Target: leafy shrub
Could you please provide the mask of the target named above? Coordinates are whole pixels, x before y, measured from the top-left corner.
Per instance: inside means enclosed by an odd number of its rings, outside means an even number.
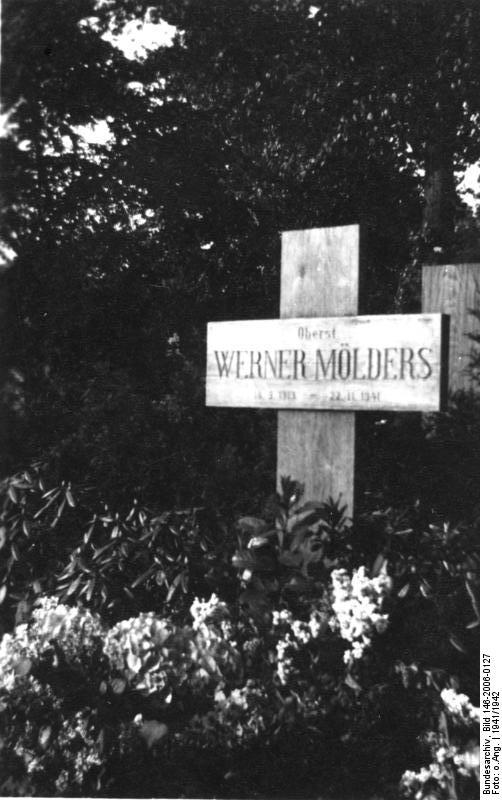
[[[201,508],[166,512],[156,514],[134,501],[128,509],[113,511],[103,502],[97,509],[91,506],[92,494],[63,482],[52,488],[47,488],[40,467],[6,479],[0,488],[2,503],[0,514],[0,602],[7,611],[5,621],[7,628],[15,621],[21,621],[36,597],[43,593],[56,595],[65,600],[81,597],[89,607],[115,619],[149,609],[186,609],[196,594],[207,596],[217,587],[224,596],[236,581],[227,557],[229,533],[217,515]]]
[[[441,691],[442,707],[439,711],[439,725],[437,731],[430,731],[425,738],[430,748],[433,759],[429,765],[418,770],[407,770],[401,778],[401,789],[404,797],[420,800],[430,797],[440,800],[448,800],[453,797],[465,797],[474,796],[479,790],[479,767],[480,763],[477,731],[480,721],[479,708],[474,707],[465,694],[459,694],[452,688]]]
[[[184,767],[191,751],[219,749],[227,753],[227,766],[233,751],[272,743],[280,733],[308,726],[315,732],[317,723],[330,714],[336,694],[356,685],[349,677],[354,660],[362,657],[373,636],[387,625],[387,615],[381,611],[388,588],[388,578],[369,579],[362,569],[352,577],[341,571],[332,573],[332,584],[311,610],[309,620],[301,620],[284,610],[274,612],[267,628],[259,637],[251,619],[230,613],[229,607],[214,595],[207,601],[195,601],[191,608],[192,623],[183,625],[150,613],[108,627],[100,617],[81,606],[73,608],[60,604],[57,598],[40,598],[28,623],[17,626],[13,634],[5,634],[0,645],[1,716],[4,753],[10,776],[2,787],[13,793],[80,793],[113,790],[117,760],[134,758],[134,750],[156,750],[157,772],[164,756],[169,759],[161,778],[163,782],[174,767],[168,756],[171,744],[185,752]]]
[[[269,503],[261,516],[245,516],[232,527],[204,509],[155,515],[136,504],[119,515],[104,508],[91,514],[85,491],[63,484],[49,491],[28,473],[4,484],[3,600],[21,625],[1,643],[3,684],[2,704],[4,791],[13,794],[61,794],[279,796],[285,792],[337,796],[346,787],[397,797],[400,778],[403,792],[418,799],[421,791],[456,791],[459,798],[469,798],[474,760],[469,726],[448,714],[441,692],[464,692],[477,701],[477,653],[479,541],[476,524],[451,524],[421,505],[364,514],[349,528],[337,503],[303,503],[299,485],[285,479],[282,494]],[[40,553],[52,558],[50,575]],[[24,624],[35,601],[31,625]]]
[[[274,497],[265,511],[264,518],[245,516],[237,521],[237,533],[238,548],[232,559],[233,566],[238,570],[243,590],[240,595],[240,601],[256,614],[264,614],[270,604],[276,605],[282,602],[298,607],[319,596],[322,591],[332,569],[337,563],[333,558],[336,547],[335,541],[347,525],[343,510],[338,503],[307,502],[301,505],[303,490],[299,484],[289,478],[283,478],[281,484],[282,492]]]
[[[13,794],[61,794],[279,796],[289,791],[334,796],[348,787],[397,797],[399,781],[405,796],[419,799],[421,791],[456,792],[460,799],[471,795],[475,758],[467,704],[457,692],[466,690],[475,698],[474,665],[476,658],[477,538],[473,528],[429,521],[419,507],[400,514],[390,511],[367,516],[355,529],[347,528],[337,504],[302,504],[297,485],[285,481],[283,495],[265,511],[264,519],[244,517],[237,524],[237,549],[232,565],[241,582],[226,579],[227,603],[214,594],[190,603],[166,604],[164,613],[143,612],[113,624],[113,618],[79,606],[71,608],[56,598],[38,600],[29,625],[21,624],[1,642],[3,769],[8,777],[3,791]]]
[[[283,498],[275,510],[275,519],[245,518],[239,522],[240,546],[234,562],[243,580],[241,599],[248,604],[251,612],[263,616],[272,604],[297,611],[310,608],[326,575],[333,569],[352,571],[362,562],[369,577],[387,573],[393,582],[393,602],[387,634],[375,641],[370,666],[365,659],[350,672],[350,684],[359,694],[351,700],[352,714],[350,730],[344,734],[358,754],[364,752],[370,787],[375,788],[375,775],[385,776],[382,761],[423,764],[434,747],[442,757],[446,739],[439,730],[443,712],[440,692],[463,686],[476,701],[478,697],[479,569],[479,532],[477,523],[451,525],[418,504],[400,511],[393,509],[361,516],[352,529],[347,527],[336,505],[313,503],[298,506],[299,496],[293,484],[285,484]],[[446,769],[448,787],[455,780],[459,796],[470,797],[474,772],[469,767],[467,776],[457,769],[465,744],[461,735],[457,744],[448,743],[451,764]],[[395,730],[411,731],[406,746],[396,744]],[[466,754],[465,763],[475,763],[475,755]],[[348,747],[347,765],[353,758]],[[354,653],[362,652],[356,643]]]

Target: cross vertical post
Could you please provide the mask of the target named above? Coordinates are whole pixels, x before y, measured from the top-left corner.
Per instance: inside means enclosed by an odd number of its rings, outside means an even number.
[[[283,232],[282,236],[280,318],[346,316],[358,314],[360,230],[358,225]],[[326,410],[280,410],[278,414],[277,476],[278,489],[281,476],[289,476],[304,485],[306,498],[325,500],[330,496],[336,499],[340,496],[348,517],[353,516],[355,452],[355,413]]]

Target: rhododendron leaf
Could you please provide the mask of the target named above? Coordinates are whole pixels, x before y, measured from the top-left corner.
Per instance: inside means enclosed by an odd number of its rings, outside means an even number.
[[[450,634],[449,640],[453,647],[459,651],[465,654],[468,652],[466,648],[462,642],[456,636],[452,634],[451,636]]]
[[[373,564],[371,572],[371,577],[375,577],[379,575],[383,571],[385,570],[387,564],[387,560],[381,552],[376,558]]]
[[[318,515],[316,511],[309,510],[303,513],[298,512],[294,515],[290,517],[287,523],[287,530],[291,532],[295,531],[300,525],[309,527],[308,526],[313,523],[318,519]]]
[[[93,572],[92,568],[91,567],[82,556],[77,559],[77,562],[81,569],[88,574],[92,574]]]
[[[243,531],[257,535],[265,531],[267,527],[267,523],[263,520],[251,516],[247,516],[239,519],[237,523],[237,527]]]
[[[275,535],[275,531],[261,535],[252,537],[248,543],[248,548],[259,548],[270,544],[270,536],[271,534]]]
[[[87,588],[85,595],[88,602],[89,602],[92,596],[94,590],[96,579],[94,578],[88,583]]]
[[[176,590],[176,585],[173,583],[169,588],[166,598],[166,602],[169,603],[172,597]]]
[[[98,746],[99,753],[103,753],[105,746],[105,730],[103,729],[102,728],[97,738],[96,742]]]
[[[111,685],[112,691],[116,694],[122,694],[124,691],[127,685],[125,680],[120,678],[116,678],[111,681]]]
[[[55,516],[51,524],[50,528],[55,528],[61,516],[63,511],[66,504],[66,497],[64,497],[58,508]]]
[[[325,503],[318,501],[308,501],[299,509],[298,514],[302,513],[304,511],[317,511],[326,510],[327,507]]]
[[[310,529],[308,525],[301,525],[296,527],[294,531],[294,535],[291,544],[291,549],[297,549],[304,541]]]
[[[148,748],[151,748],[153,745],[167,734],[168,728],[166,724],[153,720],[149,720],[143,724],[140,730],[140,735],[145,741]]]
[[[135,588],[145,581],[149,576],[151,574],[155,571],[155,567],[149,567],[146,571],[142,573],[139,577],[135,579],[131,585],[131,588]]]
[[[349,673],[348,673],[345,679],[345,684],[356,691],[361,691],[361,687],[360,685],[353,676]]]
[[[18,500],[16,491],[12,485],[10,485],[8,489],[8,495],[11,500],[14,504],[17,504]]]
[[[57,492],[49,499],[47,503],[34,514],[33,517],[34,520],[41,516],[52,504],[52,503],[56,501],[60,493],[59,489],[54,491]]]
[[[301,553],[294,553],[286,551],[279,555],[278,559],[280,563],[290,567],[298,567],[302,562],[302,558],[303,558]]]
[[[94,558],[98,557],[99,556],[104,552],[114,546],[114,543],[108,543],[100,548],[99,548],[94,551]]]

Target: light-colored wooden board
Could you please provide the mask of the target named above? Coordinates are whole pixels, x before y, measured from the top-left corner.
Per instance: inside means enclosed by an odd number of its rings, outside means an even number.
[[[324,410],[359,410],[438,411],[441,404],[441,388],[442,316],[437,315],[395,315],[309,318],[212,323],[208,325],[206,404],[213,406]]]
[[[351,412],[279,411],[277,481],[279,490],[281,476],[290,476],[305,486],[305,499],[327,500],[330,496],[336,501],[340,495],[348,517],[352,518],[354,498],[355,414]]]
[[[280,317],[285,318],[336,316],[357,314],[359,290],[359,248],[360,234],[358,225],[294,231],[282,233]],[[349,518],[353,515],[355,454],[355,414],[351,412],[286,410],[278,412],[277,483],[280,489],[280,476],[289,476],[304,484],[306,499],[324,500],[331,496],[335,499],[341,494]]]
[[[321,317],[344,316],[358,314],[359,276],[359,225],[345,226],[283,232],[282,237],[281,264],[281,287],[280,314],[281,318],[302,317]]]
[[[469,366],[471,359],[475,359],[479,353],[479,346],[473,338],[479,335],[479,319],[475,312],[479,311],[480,270],[479,264],[458,264],[454,265],[428,266],[422,267],[422,311],[428,313],[438,312],[450,315],[449,358],[449,387],[451,391],[462,390],[479,390],[479,384],[472,381]]]

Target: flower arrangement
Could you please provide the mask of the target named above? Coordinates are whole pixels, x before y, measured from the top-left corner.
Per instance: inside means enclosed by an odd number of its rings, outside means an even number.
[[[141,738],[149,750],[170,737],[196,746],[222,745],[228,749],[255,740],[276,724],[291,724],[299,714],[311,718],[321,713],[321,703],[313,688],[300,690],[302,653],[326,640],[342,639],[351,643],[351,655],[358,648],[367,649],[373,635],[385,629],[386,617],[380,610],[389,587],[388,580],[368,578],[361,569],[352,574],[334,571],[330,588],[312,609],[308,620],[296,619],[288,609],[272,612],[270,629],[257,638],[251,628],[231,617],[230,609],[214,594],[207,600],[194,599],[190,610],[191,624],[180,625],[153,613],[143,613],[107,628],[99,616],[79,605],[71,607],[50,596],[39,599],[28,623],[17,626],[13,633],[4,635],[0,644],[0,683],[4,728],[13,736],[16,723],[9,728],[5,712],[23,696],[51,698],[52,712],[47,712],[47,742],[36,739],[31,720],[24,718],[15,751],[25,764],[27,775],[36,785],[53,754],[54,791],[60,793],[85,783],[106,762],[107,752],[102,740],[106,726],[98,710],[107,696],[121,703],[122,712],[116,714],[115,735]],[[82,696],[71,717],[65,713],[69,694],[80,688]],[[72,670],[73,686],[63,685],[57,680],[63,670]],[[249,656],[253,649],[262,652],[259,659]],[[90,663],[97,671],[89,676]],[[347,669],[352,660],[345,658]]]
[[[352,754],[362,747],[368,765],[367,778],[387,746],[396,761],[392,776],[385,767],[386,785],[396,794],[400,776],[400,792],[406,798],[468,798],[475,778],[477,752],[472,743],[472,730],[479,720],[479,712],[446,670],[426,670],[401,635],[417,624],[409,609],[432,609],[434,574],[429,569],[415,579],[415,561],[399,555],[394,564],[385,556],[365,556],[366,566],[355,566],[351,555],[354,538],[337,553],[332,544],[328,517],[333,510],[315,507],[292,514],[286,508],[275,529],[257,518],[244,518],[235,569],[241,574],[233,595],[222,587],[228,602],[210,588],[168,612],[141,611],[121,619],[42,595],[35,604],[29,618],[0,641],[0,765],[9,777],[0,787],[4,793],[69,795],[131,792],[135,774],[146,774],[150,794],[197,794],[207,791],[228,796],[245,796],[253,788],[253,761],[279,763],[276,789],[282,791],[293,762],[307,776],[313,759],[318,773],[318,794],[334,792],[339,778],[348,779]],[[420,715],[415,743],[398,753],[384,718],[388,707],[406,722]],[[264,792],[275,777],[262,768]],[[468,564],[469,603],[476,584]],[[409,529],[400,532],[400,545],[406,549]],[[463,573],[456,566],[450,580],[462,580]],[[428,732],[433,718],[442,722],[434,732]],[[208,773],[215,774],[212,790],[208,789]]]

